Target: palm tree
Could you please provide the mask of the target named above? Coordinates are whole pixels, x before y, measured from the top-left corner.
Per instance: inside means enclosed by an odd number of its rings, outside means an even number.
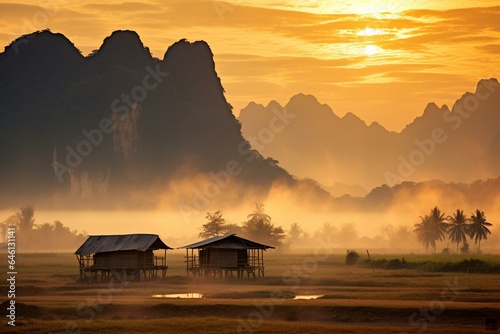
[[[487,234],[491,234],[491,232],[487,226],[492,226],[492,224],[486,221],[486,218],[483,212],[478,209],[473,213],[472,212],[471,219],[472,223],[470,224],[469,235],[474,240],[475,244],[478,244],[478,254],[480,251],[480,244],[482,239],[487,239]]]
[[[467,239],[469,228],[468,222],[471,220],[465,216],[463,210],[457,209],[453,216],[448,216],[447,219],[449,223],[448,226],[448,232],[450,240],[457,243],[457,255],[458,251],[459,243],[465,243]]]
[[[256,208],[251,214],[247,215],[247,217],[249,220],[258,221],[262,221],[266,223],[270,223],[271,221],[271,217],[268,215],[264,213],[264,204],[262,204],[254,203],[256,204]]]
[[[441,241],[445,239],[445,234],[449,225],[446,223],[444,214],[436,207],[431,210],[431,215],[420,216],[421,222],[414,225],[415,227],[414,232],[417,233],[417,240],[423,244],[427,252],[430,246],[434,248],[434,252],[436,252],[436,242],[437,240]]]
[[[242,228],[245,235],[251,238],[256,238],[275,245],[281,245],[282,241],[285,237],[285,232],[281,226],[276,227],[271,221],[271,217],[264,213],[264,204],[256,204],[256,209],[252,213],[247,216],[248,221],[244,222]]]
[[[433,221],[433,222],[439,230],[443,235],[442,237],[444,238],[444,233],[447,229],[448,224],[446,222],[445,214],[440,212],[440,208],[439,210],[437,206],[431,210],[431,217]]]
[[[421,222],[418,224],[413,225],[415,226],[414,232],[417,233],[417,237],[418,241],[422,243],[426,249],[426,253],[431,245],[435,250],[435,240],[433,236],[432,235],[430,225],[431,227],[431,220],[429,216],[425,215],[424,217],[420,216]]]

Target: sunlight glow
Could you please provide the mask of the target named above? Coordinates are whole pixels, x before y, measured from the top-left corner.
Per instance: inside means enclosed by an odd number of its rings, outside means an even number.
[[[364,54],[369,56],[374,55],[380,52],[381,50],[378,46],[374,45],[367,45],[364,49]]]
[[[374,36],[387,34],[381,29],[366,28],[358,32],[357,36]]]
[[[386,14],[392,14],[399,13],[407,9],[408,6],[403,6],[400,1],[388,0],[367,0],[369,1],[357,2],[351,2],[343,1],[331,3],[330,2],[323,4],[319,6],[323,13],[330,13],[334,12],[351,13],[361,15],[365,15],[376,16]]]

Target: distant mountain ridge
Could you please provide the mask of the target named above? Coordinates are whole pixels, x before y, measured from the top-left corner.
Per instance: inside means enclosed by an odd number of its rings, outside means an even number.
[[[265,106],[253,102],[241,110],[239,118],[244,136],[253,144],[269,125],[274,113],[283,110],[295,116],[287,127],[277,132],[261,151],[265,155],[272,156],[293,174],[303,177],[310,177],[327,186],[337,183],[359,185],[367,190],[382,184],[394,185],[406,181],[422,181],[436,179],[455,182],[471,182],[477,179],[498,177],[500,169],[499,157],[500,153],[500,84],[494,78],[478,82],[475,93],[467,93],[458,99],[451,110],[445,105],[440,108],[434,103],[429,103],[422,115],[409,124],[399,133],[388,131],[376,122],[368,125],[351,112],[339,118],[328,105],[322,104],[312,95],[299,94],[292,97],[285,107],[274,101]]]
[[[243,110],[238,121],[233,114],[216,71],[212,53],[207,43],[181,40],[168,48],[162,60],[153,58],[136,33],[131,31],[114,31],[91,56],[84,57],[64,35],[43,31],[21,37],[6,48],[0,55],[0,200],[2,207],[44,203],[52,207],[133,208],[179,207],[201,211],[230,207],[239,203],[265,200],[271,192],[300,208],[318,210],[385,210],[391,204],[406,202],[408,194],[424,198],[428,189],[445,199],[456,193],[461,198],[478,194],[472,203],[487,203],[486,208],[493,207],[499,191],[500,135],[498,128],[499,85],[495,79],[481,81],[475,93],[466,93],[450,110],[430,103],[423,114],[400,133],[390,132],[377,123],[366,124],[353,113],[338,118],[329,106],[320,103],[311,95],[298,94],[284,107],[273,101],[266,107],[253,103]],[[418,162],[423,155],[423,163],[415,167],[400,160]],[[410,182],[436,179],[458,182]],[[340,198],[333,199],[323,188]],[[345,192],[358,197],[341,196]],[[470,183],[481,178],[490,180]],[[439,128],[443,133],[432,134]],[[485,187],[489,192],[478,193]]]
[[[180,204],[199,210],[205,210],[206,204],[221,201],[236,202],[241,199],[241,192],[254,195],[252,202],[263,196],[277,183],[292,189],[305,187],[322,200],[330,200],[329,194],[320,188],[298,181],[273,161],[265,158],[252,149],[241,133],[241,128],[224,96],[224,91],[216,71],[212,53],[207,43],[200,41],[191,43],[183,39],[169,47],[162,61],[153,57],[134,31],[115,31],[89,57],[84,57],[64,35],[41,31],[18,38],[0,54],[0,174],[2,205],[17,205],[46,201],[66,206],[90,205],[97,206],[155,207],[160,202],[174,207]]]

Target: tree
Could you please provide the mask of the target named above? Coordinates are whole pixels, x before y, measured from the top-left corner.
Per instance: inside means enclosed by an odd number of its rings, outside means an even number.
[[[26,205],[28,206],[21,207],[19,212],[16,214],[18,227],[19,227],[19,232],[21,233],[25,233],[29,234],[33,229],[35,221],[34,216],[35,208],[31,205]]]
[[[326,222],[322,224],[322,226],[317,230],[316,231],[314,237],[317,238],[326,238],[332,243],[338,243],[338,237],[339,231],[337,227],[328,222]]]
[[[277,246],[282,245],[282,241],[285,237],[285,232],[281,226],[276,227],[271,221],[271,217],[264,213],[264,204],[256,204],[256,210],[247,216],[248,219],[249,220],[243,223],[243,230],[244,234],[250,238],[254,238],[265,244],[268,244],[272,246]]]
[[[492,226],[492,224],[486,221],[485,213],[477,209],[471,216],[471,222],[472,222],[469,226],[469,236],[474,240],[475,244],[478,244],[478,254],[480,250],[481,239],[487,239],[487,234],[491,234],[491,232],[487,226]]]
[[[72,231],[60,221],[55,221],[52,223],[45,223],[40,225],[36,225],[36,229],[33,230],[31,245],[35,246],[39,249],[51,249],[66,250],[71,249],[85,241],[85,233],[78,233],[78,231]]]
[[[76,230],[72,231],[60,221],[55,221],[52,223],[35,224],[34,214],[35,210],[33,206],[28,205],[20,208],[20,211],[9,217],[0,227],[1,228],[12,226],[16,226],[22,235],[18,241],[19,248],[25,250],[68,250],[73,249],[85,241],[86,232],[80,233]]]
[[[39,236],[39,237],[35,244],[38,248],[45,249],[49,248],[55,244],[61,245],[60,244],[60,242],[58,244],[54,231],[54,225],[50,223],[44,223],[40,225],[38,225],[36,230],[35,235]],[[59,239],[59,241],[64,241],[65,241],[64,237],[63,239]]]
[[[397,227],[390,225],[384,225],[381,230],[383,237],[388,241],[391,248],[395,249],[397,248],[408,247],[410,243],[413,243],[414,236],[411,228],[407,226],[401,225]]]
[[[420,223],[414,225],[415,227],[414,231],[417,235],[417,237],[418,241],[422,243],[427,253],[430,246],[433,246],[434,250],[435,248],[435,239],[433,235],[432,236],[431,222],[431,218],[427,215],[423,216],[425,217],[420,216],[421,221],[420,222]]]
[[[251,214],[247,215],[247,219],[252,220],[261,220],[265,222],[271,222],[271,217],[268,215],[264,213],[264,204],[262,204],[254,203],[256,204],[256,208]]]
[[[2,242],[7,241],[7,232],[8,226],[6,222],[5,221],[1,223],[0,224],[0,241]]]
[[[346,223],[342,224],[339,231],[337,236],[339,241],[345,243],[345,244],[349,243],[354,242],[358,239],[358,232],[355,224],[351,222],[352,223]]]
[[[420,216],[421,222],[414,225],[415,227],[414,231],[417,235],[417,240],[423,244],[427,252],[428,252],[429,247],[432,247],[436,253],[436,242],[437,240],[441,241],[445,239],[445,234],[447,230],[448,226],[445,220],[445,215],[436,207],[432,209],[430,215]]]
[[[12,215],[8,217],[4,222],[0,223],[0,234],[1,232],[0,240],[5,241],[7,241],[8,237],[7,235],[7,231],[9,227],[14,227],[18,225],[18,220],[17,215]]]
[[[290,243],[294,243],[296,242],[303,236],[304,232],[302,228],[300,227],[298,223],[292,223],[288,232]]]
[[[306,244],[310,236],[309,233],[305,232],[301,226],[297,223],[290,224],[290,228],[287,232],[288,236],[287,244],[290,248],[293,244],[293,246],[297,246],[304,245]]]
[[[221,235],[227,233],[228,229],[225,218],[222,217],[222,213],[220,210],[213,213],[207,212],[206,218],[208,219],[208,223],[204,224],[202,227],[202,232],[198,233],[200,238],[208,238]]]
[[[226,224],[226,234],[237,234],[241,235],[243,233],[243,229],[240,225],[236,224]]]
[[[449,223],[448,228],[448,233],[449,237],[452,242],[456,242],[457,246],[457,253],[458,255],[459,245],[461,243],[466,244],[469,227],[468,223],[470,219],[466,217],[466,216],[462,210],[457,209],[453,216],[448,216],[447,219]]]

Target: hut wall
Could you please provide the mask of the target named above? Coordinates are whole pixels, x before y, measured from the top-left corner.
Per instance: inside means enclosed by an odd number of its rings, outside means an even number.
[[[207,266],[211,268],[234,268],[238,267],[238,249],[206,249],[204,250],[200,250],[200,263]]]
[[[150,250],[145,252],[135,251],[123,251],[100,253],[94,255],[94,265],[96,269],[138,269],[153,268],[153,251]]]
[[[238,257],[237,261],[238,261],[237,265],[239,268],[243,268],[247,266],[248,266],[248,253],[246,249],[239,249],[238,252]]]

